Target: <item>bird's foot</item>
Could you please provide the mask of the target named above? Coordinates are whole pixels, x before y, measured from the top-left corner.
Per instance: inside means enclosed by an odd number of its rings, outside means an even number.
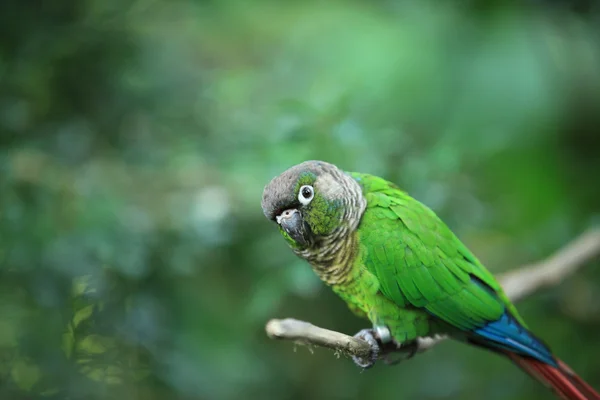
[[[379,358],[380,351],[381,347],[377,339],[375,330],[371,329],[363,329],[353,336],[356,338],[366,341],[371,347],[371,354],[367,357],[352,356],[354,363],[358,366],[364,369],[371,368]]]
[[[412,358],[420,349],[421,343],[419,338],[412,341],[403,343],[396,340],[392,337],[388,328],[384,326],[376,326],[372,329],[364,329],[359,332],[353,337],[364,340],[371,346],[371,354],[367,357],[352,356],[354,363],[358,366],[364,369],[371,368],[375,363],[379,359],[383,360],[386,365],[395,365],[405,360]]]
[[[386,348],[391,346],[395,348],[396,347],[394,339],[393,339],[389,328],[383,325],[375,325],[373,329],[364,329],[359,332],[353,337],[364,340],[371,346],[371,355],[367,358],[354,356],[352,357],[355,364],[364,369],[367,369],[373,366],[380,357],[382,352],[382,349],[387,350]]]
[[[401,343],[394,340],[393,342],[393,346],[385,346],[380,352],[380,356],[386,365],[396,365],[402,361],[407,360],[411,358],[418,352],[419,348],[419,339],[413,341],[405,343]]]

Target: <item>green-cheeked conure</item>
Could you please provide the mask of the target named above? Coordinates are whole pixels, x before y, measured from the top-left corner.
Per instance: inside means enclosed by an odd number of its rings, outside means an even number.
[[[432,210],[411,197],[397,186],[381,178],[363,173],[346,172],[329,163],[321,161],[307,161],[289,169],[273,179],[264,189],[262,207],[265,216],[277,224],[281,233],[296,254],[310,263],[316,274],[358,314],[369,319],[374,329],[360,331],[358,336],[368,341],[374,350],[371,360],[354,359],[361,367],[369,367],[378,357],[379,343],[393,342],[398,346],[413,344],[420,338],[440,334],[505,355],[525,371],[550,387],[564,399],[600,399],[600,395],[553,354],[547,346],[531,332],[494,277]]]

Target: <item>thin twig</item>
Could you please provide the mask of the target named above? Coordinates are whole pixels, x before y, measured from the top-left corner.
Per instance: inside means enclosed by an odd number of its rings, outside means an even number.
[[[600,255],[600,229],[590,229],[546,259],[504,274],[499,278],[506,294],[515,303],[541,289],[558,285],[567,277],[574,273],[581,267]]]
[[[587,263],[600,256],[600,229],[595,228],[587,231],[546,259],[501,275],[499,279],[508,297],[515,302],[527,297],[543,288],[551,287],[557,285]],[[289,318],[287,319],[271,319],[266,326],[266,331],[269,338],[291,340],[304,344],[309,344],[333,349],[346,355],[368,358],[371,353],[371,347],[366,341],[338,332],[318,327],[307,322]],[[443,335],[433,338],[418,338],[418,353],[423,352],[430,349],[440,342],[446,339]]]
[[[340,351],[348,355],[352,355],[362,357],[368,357],[371,351],[370,345],[366,341],[334,331],[318,327],[310,323],[294,319],[289,318],[281,320],[275,319],[269,321],[266,326],[267,335],[274,339],[283,339],[292,340],[304,344],[311,344]]]

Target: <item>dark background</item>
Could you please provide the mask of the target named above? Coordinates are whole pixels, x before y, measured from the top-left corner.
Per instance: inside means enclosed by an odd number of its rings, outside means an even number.
[[[0,13],[0,398],[5,399],[385,399],[548,399],[549,393],[502,358],[452,342],[396,367],[378,366],[362,374],[351,362],[323,349],[309,349],[266,339],[263,324],[272,317],[295,317],[350,334],[369,324],[356,318],[317,279],[307,265],[293,256],[272,224],[263,217],[259,204],[264,184],[289,166],[307,159],[324,159],[346,169],[376,174],[394,181],[437,212],[494,273],[543,258],[600,220],[600,150],[597,138],[600,121],[600,23],[595,2],[539,1],[313,1],[71,0],[57,1],[2,1]],[[596,261],[558,286],[527,299],[518,306],[531,328],[546,340],[558,355],[600,389],[600,264]]]

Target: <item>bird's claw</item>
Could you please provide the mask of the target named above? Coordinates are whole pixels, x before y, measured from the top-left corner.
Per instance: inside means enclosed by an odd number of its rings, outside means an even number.
[[[364,369],[371,368],[379,358],[381,348],[377,339],[376,338],[375,333],[373,329],[363,329],[353,336],[356,338],[366,341],[370,345],[371,349],[371,353],[368,358],[356,356],[352,356],[354,363],[358,366]]]
[[[417,339],[411,342],[405,343],[402,345],[403,348],[408,350],[407,355],[403,358],[405,359],[409,359],[415,356],[419,351],[420,347],[420,343],[421,343],[419,338],[417,338]]]
[[[388,349],[386,348],[381,352],[384,363],[391,366],[411,358],[417,353],[419,348],[419,344],[418,340],[406,343],[399,343],[394,341],[396,348],[394,349]],[[391,356],[399,349],[403,349],[399,356],[393,357]]]
[[[386,365],[395,365],[403,361],[411,358],[419,351],[420,345],[419,339],[404,343],[399,342],[392,337],[389,329],[385,326],[376,326],[372,329],[364,329],[355,334],[354,337],[365,341],[371,346],[371,354],[367,357],[352,356],[354,363],[358,366],[364,369],[371,368],[375,363],[379,359],[383,360]]]

